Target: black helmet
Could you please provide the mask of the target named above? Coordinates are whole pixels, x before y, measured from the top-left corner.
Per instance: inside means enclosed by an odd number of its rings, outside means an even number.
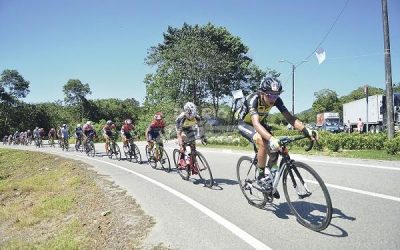
[[[282,91],[282,86],[281,82],[277,79],[272,77],[265,77],[260,84],[259,89],[259,91],[269,94],[277,94],[279,95]]]

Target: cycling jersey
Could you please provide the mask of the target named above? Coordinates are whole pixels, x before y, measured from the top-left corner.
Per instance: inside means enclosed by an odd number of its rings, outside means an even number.
[[[189,130],[194,126],[200,121],[200,116],[196,115],[194,118],[190,119],[187,118],[184,112],[183,112],[177,117],[176,122],[176,130],[179,132],[186,131],[184,130]]]
[[[77,127],[75,130],[75,134],[78,136],[80,136],[83,132],[83,131],[82,127]]]
[[[112,125],[106,125],[103,127],[103,131],[107,136],[111,137],[112,135]]]
[[[278,97],[273,106],[269,106],[267,105],[269,104],[264,104],[260,97],[260,95],[256,92],[247,96],[240,110],[239,109],[238,119],[243,121],[248,124],[252,124],[251,117],[252,116],[256,114],[259,115],[259,121],[262,121],[267,118],[269,112],[274,105],[281,113],[288,111],[280,97]]]
[[[163,130],[166,124],[165,125],[165,121],[161,120],[153,120],[149,126],[149,127],[148,131],[151,132],[158,133]]]

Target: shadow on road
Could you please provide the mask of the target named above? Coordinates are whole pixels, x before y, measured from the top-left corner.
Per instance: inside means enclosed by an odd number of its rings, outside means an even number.
[[[278,204],[272,203],[267,203],[265,207],[261,208],[262,209],[271,212],[281,219],[289,219],[289,216],[295,216],[291,212],[287,202],[283,202]],[[331,222],[330,226],[326,230],[319,233],[329,236],[336,237],[347,237],[349,233],[342,228]],[[307,204],[302,211],[303,213],[308,214],[307,218],[311,221],[321,219],[317,216],[311,215],[313,211],[309,210],[311,209],[319,211],[323,211],[327,208],[319,204]],[[339,209],[333,207],[332,216],[332,220],[339,219],[347,220],[351,221],[355,221],[357,219],[354,217],[352,217],[345,214]],[[332,228],[336,228],[335,233]]]

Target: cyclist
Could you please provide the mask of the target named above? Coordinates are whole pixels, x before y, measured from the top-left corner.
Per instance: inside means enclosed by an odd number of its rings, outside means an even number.
[[[106,154],[108,154],[108,149],[109,149],[108,145],[110,144],[110,139],[112,136],[112,131],[115,127],[115,126],[111,120],[108,120],[102,130],[103,131],[103,135],[105,140],[105,146]]]
[[[84,148],[86,148],[86,144],[88,136],[92,133],[96,134],[95,133],[94,128],[93,129],[92,123],[91,121],[87,121],[85,125],[84,123],[82,130],[83,130],[83,142]]]
[[[238,127],[240,134],[248,140],[256,145],[258,150],[257,157],[258,161],[257,165],[259,172],[258,180],[252,184],[255,188],[263,191],[267,191],[271,189],[273,176],[272,178],[270,168],[277,168],[277,163],[279,155],[278,150],[280,149],[279,140],[273,136],[270,126],[266,123],[266,119],[271,108],[275,106],[282,114],[287,121],[296,129],[302,132],[306,136],[313,140],[318,140],[318,135],[315,130],[316,137],[313,137],[313,130],[306,128],[300,120],[299,120],[288,111],[279,95],[282,93],[282,87],[281,83],[278,79],[271,77],[266,77],[261,81],[258,91],[251,94],[246,97],[241,107],[238,111]],[[274,195],[275,199],[280,197],[278,191]],[[269,157],[267,165],[266,163],[266,159],[267,153]]]
[[[157,112],[154,116],[154,118],[147,129],[146,130],[145,135],[147,139],[148,147],[149,152],[148,153],[152,150],[154,142],[155,141],[159,140],[161,133],[164,134],[164,129],[166,125],[165,121],[163,120],[163,116],[162,112]],[[162,146],[162,141],[161,144]]]
[[[62,141],[63,146],[65,146],[65,142],[68,142],[69,137],[69,133],[68,128],[66,124],[63,124],[60,131],[61,135]]]
[[[79,147],[82,142],[82,138],[83,130],[81,124],[77,124],[76,128],[75,129],[75,137],[76,139],[75,143],[75,147],[79,149]]]
[[[27,144],[30,144],[32,140],[32,132],[29,130],[27,130]]]
[[[127,147],[127,142],[132,138],[131,131],[133,131],[134,127],[134,126],[131,119],[126,119],[124,122],[123,126],[121,128],[121,137],[123,142],[123,146],[126,147]]]
[[[55,128],[51,128],[48,134],[48,136],[49,142],[54,143],[55,137],[56,137],[56,133]]]
[[[180,148],[180,152],[181,152],[180,156],[179,165],[180,168],[185,168],[186,164],[184,158],[184,154],[185,150],[184,143],[186,140],[191,141],[195,140],[195,137],[197,133],[197,129],[196,127],[198,123],[199,123],[201,119],[199,115],[197,115],[197,109],[195,104],[191,102],[187,102],[184,106],[184,111],[177,117],[176,121],[176,125],[177,137]]]

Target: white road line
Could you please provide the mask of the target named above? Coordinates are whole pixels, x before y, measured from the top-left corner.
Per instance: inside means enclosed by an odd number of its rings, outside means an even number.
[[[367,195],[380,198],[391,200],[395,201],[400,202],[400,197],[390,196],[388,195],[371,192],[365,191],[362,190],[345,187],[340,186],[332,184],[326,184],[326,186],[334,188],[351,192]]]
[[[131,173],[158,186],[168,192],[185,201],[221,225],[230,231],[235,235],[247,243],[251,246],[256,249],[265,250],[270,250],[271,248],[267,246],[263,243],[235,225],[221,216],[216,213],[203,205],[189,197],[170,187],[162,183],[136,172],[118,165],[101,160],[93,158],[89,158],[86,156],[75,155],[78,157],[95,161],[110,165]]]

